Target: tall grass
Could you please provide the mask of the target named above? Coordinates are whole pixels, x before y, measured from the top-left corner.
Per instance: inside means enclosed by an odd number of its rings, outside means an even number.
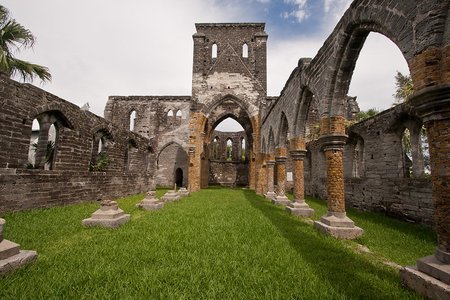
[[[83,228],[80,222],[98,208],[99,204],[91,203],[6,214],[2,215],[7,221],[5,234],[6,238],[21,244],[23,249],[37,250],[39,254],[38,262],[0,278],[0,299],[235,299],[418,299],[414,293],[401,287],[396,270],[379,262],[377,258],[356,253],[347,244],[356,242],[340,241],[319,233],[301,219],[289,215],[280,207],[276,207],[249,189],[203,189],[178,202],[168,203],[161,211],[144,211],[136,209],[134,205],[144,197],[140,195],[118,200],[120,207],[131,214],[131,221],[117,229]],[[371,244],[379,243],[381,235],[389,236],[396,232],[396,223],[386,223],[390,231],[383,230],[384,217],[378,215],[375,221],[365,215],[356,212],[351,217],[362,227],[367,227],[365,236],[359,242],[366,244],[377,253],[384,254]],[[319,216],[325,205],[316,200],[307,199]],[[435,243],[434,239],[423,239],[432,249]],[[404,252],[416,251],[405,247]],[[421,256],[414,252],[415,259]]]

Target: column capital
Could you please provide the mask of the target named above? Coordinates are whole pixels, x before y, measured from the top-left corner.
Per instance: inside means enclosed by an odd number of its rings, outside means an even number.
[[[293,160],[304,160],[305,156],[306,156],[307,150],[292,150],[289,152]]]
[[[275,149],[275,156],[278,157],[286,157],[287,155],[287,148],[285,147],[279,147]]]
[[[297,138],[293,138],[289,141],[290,147],[290,151],[297,150],[304,150],[306,147],[306,143],[304,138],[302,137],[295,137]]]
[[[279,164],[285,163],[287,158],[285,157],[287,156],[277,156],[275,157],[275,161],[278,165]]]
[[[347,140],[348,136],[343,134],[331,134],[329,135],[324,135],[319,138],[319,141],[321,145],[321,147],[323,151],[334,150],[338,150],[342,151]]]
[[[416,110],[418,114],[424,121],[424,122],[437,120],[450,119],[450,84],[442,84],[440,85],[424,88],[416,92],[408,98],[409,102],[413,105]]]
[[[274,166],[275,165],[275,161],[273,160],[268,160],[267,162],[266,160],[266,164],[269,168],[269,166]]]
[[[189,146],[188,151],[189,155],[191,155],[195,154],[196,148],[196,146]]]

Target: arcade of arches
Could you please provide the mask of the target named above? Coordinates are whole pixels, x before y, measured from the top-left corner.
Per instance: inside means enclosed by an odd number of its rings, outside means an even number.
[[[58,186],[64,187],[64,194],[73,201],[85,201],[147,191],[158,185],[171,186],[175,183],[194,192],[211,184],[247,186],[277,204],[286,205],[289,212],[307,218],[313,211],[304,200],[305,194],[327,199],[328,211],[314,226],[320,231],[339,238],[354,238],[363,234],[363,229],[346,216],[346,206],[377,211],[435,227],[438,238],[436,253],[418,261],[418,269],[404,268],[401,272],[402,280],[428,297],[448,297],[450,253],[450,5],[447,1],[434,0],[414,1],[355,0],[344,14],[316,56],[299,60],[278,97],[267,97],[267,36],[264,23],[198,23],[193,38],[192,96],[110,96],[102,119],[42,90],[18,83],[0,74],[2,86],[0,119],[2,146],[0,150],[0,163],[6,171],[2,175],[5,182],[0,199],[0,210],[4,211],[49,206],[67,201],[58,198]],[[355,99],[347,95],[358,56],[369,32],[377,32],[387,37],[400,49],[409,67],[415,91],[407,102],[387,110],[363,122],[350,122],[359,110]],[[214,130],[225,118],[232,118],[242,125],[243,131],[231,133]],[[431,180],[424,171],[423,126],[428,140]],[[411,149],[408,156],[402,144],[405,135],[410,135]],[[30,186],[41,190],[32,201],[24,200],[31,193]],[[54,145],[51,159],[46,158],[46,148],[50,139]],[[71,195],[67,182],[82,182]],[[50,185],[29,185],[42,182],[39,176],[45,173]],[[285,195],[286,190],[292,190],[295,199],[292,203]],[[32,124],[36,118],[40,128],[33,131]],[[30,140],[38,146],[34,155]],[[51,125],[55,133],[49,135]]]

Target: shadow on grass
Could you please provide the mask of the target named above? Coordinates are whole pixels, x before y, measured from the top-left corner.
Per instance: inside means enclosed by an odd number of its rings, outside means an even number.
[[[289,242],[291,246],[307,263],[313,267],[318,277],[327,282],[332,286],[337,293],[347,298],[356,298],[360,299],[367,298],[392,299],[394,295],[401,298],[413,298],[414,294],[407,290],[401,287],[398,275],[392,270],[384,266],[376,266],[367,259],[350,251],[343,246],[341,242],[331,237],[320,234],[309,225],[288,215],[284,210],[259,197],[253,191],[245,190],[243,192],[248,202],[255,208],[262,212],[280,232],[285,239]]]

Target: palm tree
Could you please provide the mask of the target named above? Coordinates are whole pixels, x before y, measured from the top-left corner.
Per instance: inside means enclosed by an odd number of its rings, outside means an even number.
[[[9,11],[4,6],[0,5],[0,72],[3,72],[7,74],[11,77],[17,74],[25,81],[32,81],[37,76],[43,81],[51,81],[51,75],[48,68],[40,65],[35,64],[15,58],[14,53],[19,52],[21,49],[32,48],[34,44],[35,39],[30,30],[27,29],[10,17]]]

